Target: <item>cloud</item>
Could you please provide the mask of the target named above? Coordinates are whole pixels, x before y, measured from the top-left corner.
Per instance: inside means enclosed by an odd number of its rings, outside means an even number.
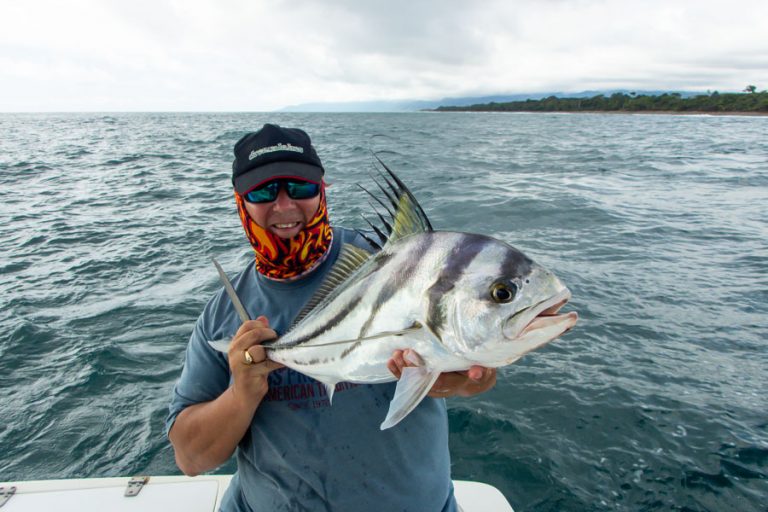
[[[3,3],[0,16],[0,110],[268,110],[303,102],[397,99],[431,99],[459,95],[549,91],[574,91],[606,87],[740,90],[749,82],[765,88],[768,83],[768,45],[763,20],[768,19],[767,3],[748,0],[726,10],[719,2],[667,1],[628,2],[604,0],[544,1],[418,1],[392,0],[385,2],[282,0],[136,0],[130,3],[117,0],[31,0]]]

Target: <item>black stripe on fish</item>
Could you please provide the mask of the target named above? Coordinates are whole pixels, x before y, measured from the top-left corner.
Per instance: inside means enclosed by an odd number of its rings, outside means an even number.
[[[436,337],[441,340],[445,323],[447,322],[445,307],[442,301],[443,297],[452,290],[465,271],[476,257],[492,240],[483,236],[464,234],[455,244],[434,284],[427,290],[428,302],[427,325]]]
[[[510,279],[524,276],[530,273],[533,261],[520,251],[511,246],[507,246],[512,250],[506,251],[506,256],[500,267],[501,276],[504,276]]]
[[[343,359],[358,347],[360,346],[362,342],[361,341],[357,341],[348,348],[343,351],[340,356],[340,359]]]
[[[309,333],[292,341],[289,345],[279,345],[274,348],[288,348],[302,344],[321,335],[339,325],[350,312],[355,308],[362,298],[366,290],[361,290],[350,302],[347,308],[340,311],[326,322]],[[365,276],[360,276],[361,279],[383,267],[392,257],[392,253],[377,253],[371,261],[371,265],[367,270]]]
[[[373,323],[382,306],[393,297],[398,290],[402,289],[403,285],[412,275],[421,262],[425,253],[429,250],[434,243],[434,237],[429,236],[422,239],[420,244],[415,244],[404,258],[407,263],[395,273],[391,277],[380,291],[375,300],[368,318],[360,330],[359,337],[363,338],[368,336],[370,327]],[[345,357],[361,345],[359,341],[351,346],[342,353],[341,358]]]
[[[273,348],[280,349],[284,349],[303,344],[304,343],[322,334],[326,331],[332,329],[340,324],[351,310],[352,311],[363,297],[359,292],[350,302],[348,307],[340,311],[335,315],[327,320],[328,321],[311,332],[299,338],[292,340],[290,344],[277,345]]]
[[[324,364],[330,361],[330,358],[323,359],[315,358],[307,360],[301,360],[294,357],[293,363],[299,365],[311,366],[320,364]]]

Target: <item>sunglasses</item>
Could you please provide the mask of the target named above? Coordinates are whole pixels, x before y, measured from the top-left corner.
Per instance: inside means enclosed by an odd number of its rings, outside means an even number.
[[[317,196],[320,191],[320,185],[316,183],[290,179],[275,179],[250,191],[244,195],[245,200],[251,203],[265,203],[275,201],[281,188],[284,188],[289,197],[295,200],[308,199]]]

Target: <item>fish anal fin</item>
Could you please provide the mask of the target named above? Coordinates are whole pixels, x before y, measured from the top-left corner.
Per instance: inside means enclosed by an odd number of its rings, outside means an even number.
[[[323,385],[330,404],[332,404],[332,402],[337,382],[329,380],[323,380],[317,379]]]
[[[384,421],[380,426],[381,431],[394,426],[407,416],[421,401],[427,394],[441,373],[430,371],[424,366],[411,366],[403,369],[401,376],[399,380],[386,417]]]

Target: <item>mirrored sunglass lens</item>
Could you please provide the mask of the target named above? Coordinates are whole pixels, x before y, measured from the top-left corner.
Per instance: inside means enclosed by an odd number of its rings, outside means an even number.
[[[289,196],[294,199],[305,199],[315,197],[319,192],[320,187],[319,184],[309,182],[297,181],[288,181],[286,184],[286,189]]]
[[[275,181],[253,190],[249,192],[245,196],[247,201],[254,203],[270,202],[276,199],[279,188],[279,182]]]

